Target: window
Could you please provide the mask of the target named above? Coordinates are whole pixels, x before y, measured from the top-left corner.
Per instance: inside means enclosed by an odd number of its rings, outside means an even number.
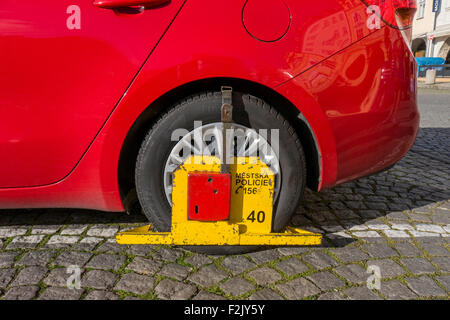
[[[419,0],[419,2],[417,18],[418,19],[424,18],[425,4],[425,0]]]

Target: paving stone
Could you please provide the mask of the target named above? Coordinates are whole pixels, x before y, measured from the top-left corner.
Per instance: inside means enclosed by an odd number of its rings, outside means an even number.
[[[368,228],[368,226],[363,224],[348,224],[348,225],[345,223],[343,224],[345,228],[346,229],[350,231],[360,231],[367,230]]]
[[[131,263],[126,266],[126,270],[131,270],[137,273],[145,275],[153,275],[161,269],[163,265],[163,262],[159,261],[160,260],[149,259],[141,257],[135,257]]]
[[[117,284],[115,285],[114,290],[120,290],[130,292],[140,295],[148,293],[153,287],[154,283],[154,279],[150,277],[141,275],[134,273],[128,273],[123,275]]]
[[[21,286],[19,287],[13,287],[8,290],[3,298],[3,300],[30,300],[36,297],[37,294],[39,290],[39,287],[35,286]]]
[[[383,230],[383,233],[389,238],[408,238],[411,236],[404,231],[397,230],[393,230],[389,229],[390,230]]]
[[[353,287],[343,290],[343,293],[348,296],[349,299],[354,300],[383,300],[378,295],[369,289],[365,286],[360,286],[362,287]]]
[[[99,246],[96,250],[98,252],[117,253],[121,253],[126,251],[128,247],[117,243],[115,240],[116,239],[107,239],[107,241]]]
[[[371,257],[378,258],[385,258],[394,256],[398,256],[397,252],[390,247],[389,245],[381,243],[373,244],[375,243],[370,243],[362,246],[362,248],[366,250]]]
[[[248,292],[254,289],[256,289],[255,288],[254,284],[253,284],[247,280],[239,277],[235,277],[228,280],[224,283],[221,283],[219,286],[224,292],[233,296],[239,296]]]
[[[381,282],[380,289],[380,293],[388,299],[393,300],[399,300],[414,299],[418,297],[418,296],[403,284],[396,280],[393,280],[385,282]]]
[[[347,210],[347,205],[340,201],[332,201],[329,203],[329,207],[335,211],[336,216],[345,217],[345,215],[340,214],[339,211],[342,210],[348,211]],[[362,203],[360,203],[356,202],[352,203],[352,209],[357,209],[359,208],[364,209],[367,207]]]
[[[196,268],[198,268],[206,264],[210,264],[212,262],[211,259],[204,255],[200,254],[194,254],[194,255],[183,260],[185,262],[191,265]],[[227,259],[226,257],[225,261]]]
[[[102,290],[110,289],[116,280],[117,276],[112,273],[108,271],[98,270],[91,270],[86,273],[81,280],[81,286],[84,287],[98,289],[104,289]]]
[[[337,217],[341,220],[359,219],[359,215],[357,215],[354,211],[350,210],[336,210],[335,213]],[[347,201],[345,204],[349,207],[353,209],[365,209],[365,204],[361,201],[355,202],[357,201]]]
[[[336,239],[339,240],[342,238],[352,239],[351,235],[347,234],[346,231],[341,231],[339,232],[327,233],[325,236],[335,241]]]
[[[64,266],[67,267],[73,265],[80,267],[84,266],[88,260],[89,260],[92,255],[91,253],[74,251],[65,251],[67,252],[62,252],[53,262],[54,265]]]
[[[181,251],[164,247],[160,247],[159,250],[154,253],[153,252],[152,258],[156,260],[159,260],[169,262],[175,262],[175,261],[183,256],[183,254]]]
[[[70,225],[61,231],[61,235],[80,235],[86,230],[88,226],[86,225]]]
[[[191,300],[225,300],[227,299],[223,297],[206,291],[201,291]]]
[[[49,239],[45,245],[45,247],[52,248],[67,248],[72,246],[79,241],[79,237],[77,236],[68,236],[54,235]]]
[[[374,231],[360,231],[356,232],[353,232],[353,235],[359,238],[377,238],[381,237],[378,232]]]
[[[392,224],[392,229],[396,230],[405,231],[413,231],[415,230],[413,226],[410,224],[404,223],[400,223],[402,224]]]
[[[13,227],[7,226],[9,227],[0,227],[0,238],[7,238],[25,235],[27,233],[28,229],[27,227]]]
[[[316,223],[321,224],[325,222],[328,222],[332,220],[336,220],[336,216],[330,211],[316,211],[314,212],[307,212],[308,217],[309,217],[316,222]]]
[[[90,292],[86,295],[85,300],[118,300],[119,298],[117,295],[111,292],[99,290],[95,290]]]
[[[44,277],[43,283],[47,285],[47,286],[60,287],[67,287],[67,281],[71,275],[71,273],[67,273],[67,269],[65,268],[56,268],[52,270],[49,273],[45,279]]]
[[[190,275],[187,279],[192,282],[203,287],[209,287],[228,277],[228,274],[224,271],[219,269],[214,265],[209,265],[202,268],[197,272]]]
[[[446,291],[450,291],[450,275],[442,275],[444,276],[439,276],[435,278],[448,290]]]
[[[447,296],[446,292],[437,285],[431,278],[424,276],[417,278],[409,278],[405,279],[408,285],[408,287],[420,296]]]
[[[161,299],[168,300],[186,300],[194,296],[197,292],[197,288],[194,286],[179,282],[174,281],[169,279],[164,279],[155,287],[154,291],[157,297]]]
[[[399,260],[413,273],[418,275],[437,272],[437,271],[430,262],[423,258],[404,258]]]
[[[404,242],[406,243],[398,243],[394,244],[395,249],[399,252],[401,256],[410,257],[414,256],[414,257],[422,255],[421,254],[421,252],[419,248],[418,248],[414,245],[408,242]]]
[[[450,214],[450,212],[447,211],[450,211],[450,202],[445,202],[447,203],[442,203],[436,208],[434,209],[437,210],[442,210],[440,211],[447,213],[445,214]]]
[[[394,220],[399,222],[402,221],[407,221],[409,217],[407,216],[402,212],[398,211],[394,211],[387,214],[386,217]]]
[[[14,252],[0,252],[0,268],[4,268],[9,267],[13,265],[16,258],[19,254],[20,253]]]
[[[174,263],[171,263],[164,266],[159,273],[161,275],[173,278],[180,281],[185,279],[189,273],[191,269],[191,268]]]
[[[335,291],[331,291],[333,292],[328,292],[323,294],[319,296],[318,300],[345,300],[344,296],[339,292]]]
[[[320,289],[315,285],[311,282],[304,278],[297,278],[286,283],[277,285],[276,287],[284,296],[290,300],[301,299],[309,296],[313,296],[320,293]]]
[[[370,275],[370,274],[366,273],[366,270],[360,266],[355,264],[352,264],[348,265],[340,266],[334,269],[335,272],[339,275],[348,280],[349,282],[358,284],[359,283],[365,283]]]
[[[227,269],[234,275],[236,275],[248,270],[249,269],[256,267],[255,263],[251,262],[246,258],[242,256],[230,256],[225,258],[222,262],[222,266],[223,266]]]
[[[446,257],[436,257],[432,259],[432,262],[438,266],[441,272],[443,272],[450,273],[450,257],[448,256]]]
[[[30,236],[22,236],[16,237],[9,243],[7,248],[10,249],[15,249],[19,248],[24,249],[34,248],[43,240],[45,236],[43,235],[32,235]]]
[[[362,219],[363,218],[365,220],[369,220],[374,219],[381,216],[382,214],[377,210],[359,210],[359,212],[358,212]],[[406,219],[407,219],[406,215],[405,218]]]
[[[296,214],[292,217],[291,222],[291,223],[293,226],[302,227],[310,226],[312,225],[312,221],[302,214]]]
[[[142,256],[147,256],[153,251],[154,247],[155,246],[149,245],[134,245],[130,246],[128,251],[133,255]]]
[[[429,224],[418,224],[417,223],[416,228],[419,231],[430,232],[441,233],[445,233],[445,231],[441,226]]]
[[[11,285],[14,286],[30,285],[37,284],[44,277],[48,270],[47,268],[39,266],[31,266],[23,269],[20,272],[16,278]]]
[[[432,232],[428,232],[420,231],[412,230],[414,231],[409,231],[413,237],[417,238],[434,237],[440,237],[440,234]]]
[[[416,240],[418,243],[420,245],[424,243],[428,243],[443,244],[448,242],[448,238],[446,237],[441,237],[441,235],[435,234],[433,234],[438,236],[434,237],[428,237],[416,238]]]
[[[58,288],[48,288],[40,295],[39,300],[78,300],[81,296],[84,290],[80,289]]]
[[[321,228],[325,230],[328,233],[333,233],[345,231],[345,230],[341,225],[331,224],[325,224],[327,225],[322,225]]]
[[[367,263],[370,267],[371,265],[378,266],[380,269],[381,277],[384,278],[390,278],[399,276],[405,274],[406,272],[402,267],[392,260],[388,259],[384,259],[382,260],[376,260],[368,261]]]
[[[0,289],[5,289],[14,277],[16,270],[14,269],[0,269]]]
[[[287,247],[281,247],[277,248],[280,254],[284,256],[299,255],[303,253],[309,252],[311,249],[307,247],[301,247],[289,246]]]
[[[253,252],[248,254],[249,257],[257,264],[264,264],[264,263],[278,259],[280,257],[280,253],[275,249],[270,249],[272,250],[268,250]]]
[[[408,213],[408,215],[412,220],[420,222],[432,222],[430,218],[426,215],[415,213]]]
[[[276,268],[280,270],[284,273],[289,276],[302,273],[310,269],[302,262],[298,259],[294,258],[290,258],[285,260],[284,260],[276,264]]]
[[[252,271],[247,274],[249,277],[253,278],[255,282],[259,285],[264,286],[273,283],[282,279],[282,276],[276,271],[270,268],[266,267],[261,267],[263,268],[259,268]]]
[[[422,243],[421,246],[429,255],[444,256],[448,256],[450,255],[450,251],[448,250],[443,246],[437,243]]]
[[[437,224],[449,224],[450,222],[450,215],[448,214],[442,214],[436,213],[430,216],[432,221],[432,223]]]
[[[104,226],[93,226],[95,227],[91,227],[87,232],[88,237],[89,236],[96,237],[105,237],[107,238],[114,237],[116,233],[117,233],[119,229],[118,227]]]
[[[251,295],[250,295],[248,299],[251,300],[284,300],[282,296],[272,290],[271,290],[267,288],[264,288],[260,290],[255,292]]]
[[[339,248],[331,250],[332,253],[341,261],[345,263],[349,262],[353,262],[366,260],[370,257],[369,256],[358,248],[356,247],[342,247],[344,248]]]
[[[329,267],[338,265],[338,263],[335,259],[323,252],[319,251],[315,251],[311,253],[303,256],[302,259],[312,265],[314,268],[321,269]]]
[[[16,261],[16,265],[35,266],[44,266],[48,264],[50,260],[54,257],[55,253],[55,251],[42,251],[38,250],[40,251],[30,251],[26,253],[25,254],[17,263]]]
[[[31,234],[50,235],[55,233],[63,226],[61,225],[33,225],[31,232]]]
[[[424,213],[428,215],[429,215],[433,213],[431,209],[435,206],[433,205],[424,205],[421,207],[417,207],[412,210],[413,212],[420,213]]]
[[[348,245],[355,241],[352,237],[342,232],[343,233],[339,232],[338,233],[328,234],[326,236],[322,241],[322,246],[325,247],[343,247]]]
[[[372,223],[367,223],[368,228],[374,230],[390,230],[390,226],[389,226],[384,223],[374,223],[370,222]]]
[[[325,271],[321,272],[315,273],[307,277],[310,280],[323,291],[327,291],[331,289],[338,288],[339,288],[345,285],[345,282],[340,279],[328,271]]]
[[[100,254],[93,257],[86,266],[87,267],[96,269],[111,270],[118,270],[123,264],[125,260],[125,257],[120,255],[104,254]]]
[[[98,244],[104,240],[104,239],[96,237],[86,237],[82,239],[79,242],[74,245],[73,249],[77,250],[81,250],[92,251]]]

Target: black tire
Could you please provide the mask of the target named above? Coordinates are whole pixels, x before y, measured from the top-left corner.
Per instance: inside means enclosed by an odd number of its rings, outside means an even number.
[[[171,141],[171,133],[178,128],[184,128],[190,131],[194,129],[194,120],[201,120],[203,125],[215,122],[220,122],[221,92],[209,92],[187,98],[171,108],[161,116],[151,129],[142,144],[137,160],[135,173],[137,194],[145,215],[158,231],[170,231],[171,221],[171,208],[165,196],[163,174],[166,161],[177,141]],[[305,159],[301,143],[294,130],[287,120],[282,117],[275,109],[260,99],[250,95],[237,92],[233,92],[233,122],[255,129],[279,129],[279,158],[282,178],[280,191],[274,208],[273,231],[277,232],[281,230],[288,224],[302,197],[306,179],[306,168]],[[187,248],[191,250],[209,254],[234,254],[258,250],[259,246],[200,246]]]

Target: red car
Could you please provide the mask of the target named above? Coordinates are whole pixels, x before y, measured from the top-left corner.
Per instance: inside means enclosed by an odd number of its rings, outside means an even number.
[[[416,64],[410,49],[412,20],[416,9],[415,0],[254,0],[3,0],[0,4],[0,208],[72,207],[124,212],[136,193],[145,214],[161,231],[170,227],[172,172],[185,158],[179,143],[189,142],[196,129],[194,121],[201,121],[201,129],[220,129],[221,86],[230,86],[233,90],[233,126],[244,132],[244,150],[261,137],[252,135],[253,129],[278,129],[280,141],[278,159],[266,157],[276,175],[274,231],[282,229],[296,210],[305,186],[317,191],[383,170],[401,159],[413,144],[418,128],[419,116],[416,104]],[[181,128],[187,133],[178,140],[173,140],[173,132]]]

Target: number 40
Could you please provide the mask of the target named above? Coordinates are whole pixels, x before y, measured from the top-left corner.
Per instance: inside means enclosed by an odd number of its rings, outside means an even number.
[[[255,220],[259,223],[261,223],[265,221],[265,212],[263,211],[259,211],[256,215],[256,219],[255,216],[255,211],[252,211],[248,217],[247,216],[247,220],[249,220],[253,222],[255,222]]]

